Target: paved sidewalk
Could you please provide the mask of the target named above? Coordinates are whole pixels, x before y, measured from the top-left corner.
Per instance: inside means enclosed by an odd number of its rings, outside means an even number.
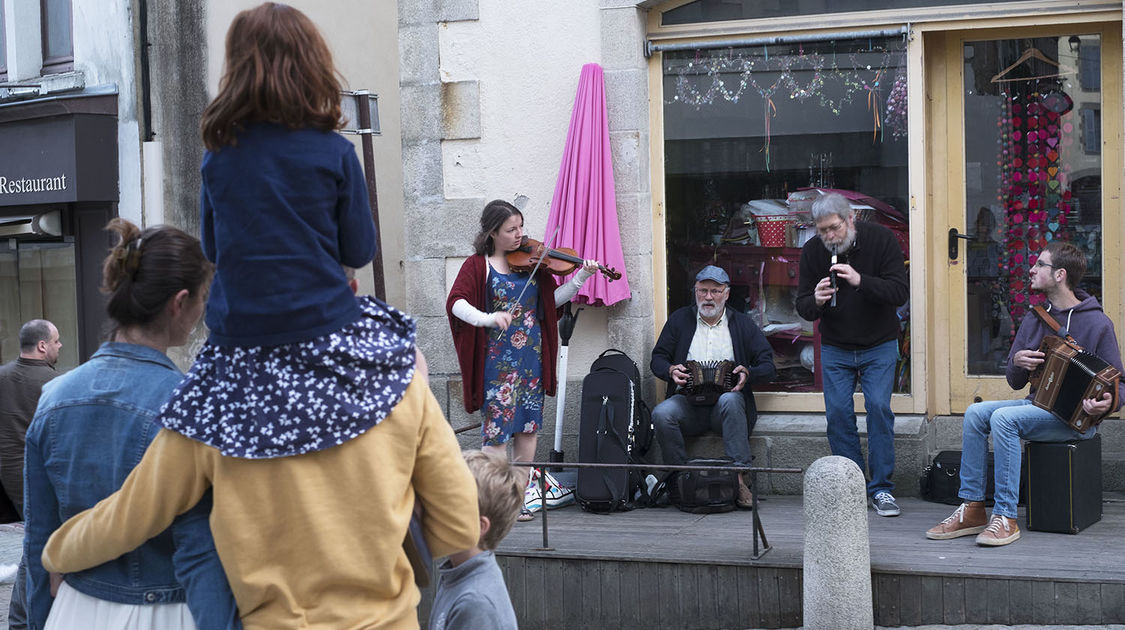
[[[927,625],[909,627],[913,630],[1125,630],[1125,625],[1116,624],[1104,625],[980,625],[966,624],[964,625]],[[874,630],[896,630],[904,627],[890,627],[876,626]],[[750,629],[754,630],[763,630],[761,629]]]
[[[9,524],[0,524],[0,629],[7,630],[8,626],[8,609],[16,570],[22,554],[23,530],[23,523],[13,523]]]

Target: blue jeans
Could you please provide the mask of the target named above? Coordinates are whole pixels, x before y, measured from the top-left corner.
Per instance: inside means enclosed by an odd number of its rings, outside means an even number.
[[[658,404],[652,412],[652,418],[663,455],[664,463],[672,465],[681,465],[688,461],[684,437],[700,435],[710,430],[722,435],[726,455],[739,465],[750,465],[752,459],[749,443],[749,430],[745,398],[740,392],[729,392],[721,395],[716,404],[710,407],[692,405],[683,394],[674,395]]]
[[[892,477],[895,464],[894,439],[894,417],[890,405],[898,347],[895,339],[864,350],[848,350],[823,344],[821,350],[822,378],[827,420],[827,437],[833,455],[846,457],[856,463],[860,470],[869,472],[868,495],[872,496],[879,491],[893,492]],[[858,433],[853,398],[857,380],[865,397],[868,455],[868,467],[865,464]]]
[[[28,627],[26,607],[26,558],[21,557],[11,595],[8,614],[8,626],[9,630],[26,630]]]
[[[995,488],[993,513],[1016,519],[1022,455],[1021,439],[1040,442],[1060,442],[1090,439],[1096,434],[1096,428],[1091,428],[1085,433],[1079,433],[1061,422],[1049,412],[1033,405],[1030,400],[990,401],[971,404],[966,411],[963,422],[962,459],[960,469],[961,484],[958,496],[967,501],[984,501],[988,451],[988,434],[992,434],[995,468]]]

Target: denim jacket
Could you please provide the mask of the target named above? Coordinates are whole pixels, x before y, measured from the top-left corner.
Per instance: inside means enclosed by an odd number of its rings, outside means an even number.
[[[110,342],[103,344],[87,363],[47,383],[28,431],[25,456],[25,528],[24,553],[27,563],[27,608],[29,629],[43,629],[52,604],[47,573],[41,563],[41,553],[50,534],[68,519],[118,490],[161,428],[155,417],[183,375],[166,355],[147,346]],[[187,603],[200,630],[241,628],[237,608],[214,546],[208,522],[212,501],[209,492],[195,507],[177,518],[171,527],[129,553],[98,567],[65,576],[66,583],[80,592],[99,599],[127,604]]]

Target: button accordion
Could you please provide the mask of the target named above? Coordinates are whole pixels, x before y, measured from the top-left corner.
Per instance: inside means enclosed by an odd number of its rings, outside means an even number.
[[[684,365],[688,372],[688,382],[683,386],[681,391],[693,405],[710,406],[716,404],[721,394],[731,391],[736,381],[733,370],[736,366],[732,360],[715,360],[713,361],[686,361]]]
[[[1100,423],[1102,419],[1117,407],[1117,393],[1121,375],[1117,368],[1082,348],[1041,306],[1035,306],[1035,312],[1049,327],[1065,336],[1047,335],[1042,341],[1039,349],[1045,356],[1044,363],[1031,373],[1029,379],[1035,390],[1033,404],[1048,411],[1069,427],[1083,433]],[[1091,398],[1100,399],[1106,392],[1111,395],[1110,412],[1096,417],[1086,414],[1081,401]]]

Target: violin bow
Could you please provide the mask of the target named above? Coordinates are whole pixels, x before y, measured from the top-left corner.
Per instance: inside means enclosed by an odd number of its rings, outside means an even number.
[[[507,310],[508,314],[512,315],[522,299],[523,296],[543,261],[544,256],[540,256],[538,259],[529,276],[528,282],[526,283],[514,302]],[[551,248],[551,244],[561,228],[561,224],[556,227],[555,231],[551,234],[550,239],[544,241],[544,251],[549,252]],[[500,329],[497,336],[498,337],[505,331]]]

